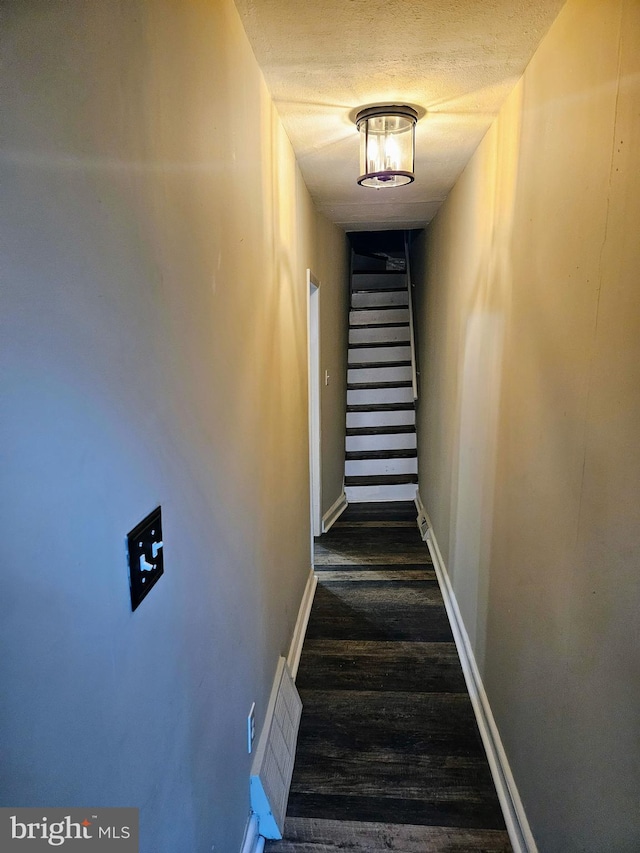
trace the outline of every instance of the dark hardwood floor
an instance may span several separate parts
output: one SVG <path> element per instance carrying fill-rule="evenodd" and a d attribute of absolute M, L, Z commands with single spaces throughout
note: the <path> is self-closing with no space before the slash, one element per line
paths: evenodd
<path fill-rule="evenodd" d="M 267 853 L 390 853 L 510 853 L 511 848 L 433 568 L 415 522 L 416 511 L 413 503 L 351 504 L 331 530 L 315 542 L 315 566 L 319 578 L 296 682 L 304 705 L 283 841 L 266 842 Z"/>

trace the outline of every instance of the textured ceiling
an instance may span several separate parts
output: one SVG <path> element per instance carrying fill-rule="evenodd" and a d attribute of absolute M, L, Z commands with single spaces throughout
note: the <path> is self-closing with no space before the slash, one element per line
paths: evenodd
<path fill-rule="evenodd" d="M 243 24 L 294 149 L 305 181 L 319 209 L 346 230 L 421 227 L 433 217 L 477 146 L 563 4 L 564 0 L 360 0 L 236 0 Z M 358 186 L 359 144 L 353 117 L 359 107 L 381 103 L 405 103 L 427 111 L 416 127 L 416 182 L 405 187 L 377 190 Z"/>

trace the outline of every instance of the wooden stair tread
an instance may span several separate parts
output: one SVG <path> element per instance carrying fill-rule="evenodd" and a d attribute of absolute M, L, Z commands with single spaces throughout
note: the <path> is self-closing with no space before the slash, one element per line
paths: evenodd
<path fill-rule="evenodd" d="M 356 461 L 380 459 L 392 459 L 413 458 L 417 457 L 417 452 L 416 448 L 405 448 L 401 449 L 381 450 L 357 451 L 347 451 L 344 458 L 349 461 Z"/>
<path fill-rule="evenodd" d="M 418 474 L 400 474 L 398 475 L 382 475 L 360 476 L 349 476 L 345 477 L 345 486 L 373 486 L 398 485 L 418 483 Z"/>
<path fill-rule="evenodd" d="M 403 286 L 384 288 L 360 288 L 356 287 L 352 288 L 351 293 L 385 293 L 405 291 L 407 290 L 407 285 L 401 285 Z"/>
<path fill-rule="evenodd" d="M 387 310 L 408 310 L 408 304 L 389 304 L 391 305 L 386 305 L 350 306 L 350 312 L 356 311 L 358 312 L 362 311 L 363 312 Z M 375 293 L 397 292 L 399 291 L 390 291 L 376 290 Z"/>
<path fill-rule="evenodd" d="M 351 330 L 375 328 L 373 329 L 396 328 L 408 328 L 411 324 L 407 320 L 407 322 L 374 323 L 358 324 L 350 324 L 349 329 Z"/>
<path fill-rule="evenodd" d="M 396 402 L 394 403 L 366 404 L 353 404 L 347 405 L 347 412 L 375 412 L 398 411 L 412 411 L 414 408 L 414 402 Z"/>
<path fill-rule="evenodd" d="M 400 361 L 367 362 L 352 362 L 348 363 L 348 369 L 373 369 L 389 367 L 411 367 L 411 360 L 402 360 Z"/>
<path fill-rule="evenodd" d="M 352 276 L 355 277 L 359 275 L 389 276 L 406 275 L 406 268 L 402 270 L 398 269 L 388 270 L 390 269 L 381 269 L 357 269 L 352 270 Z"/>
<path fill-rule="evenodd" d="M 412 387 L 412 381 L 409 380 L 405 381 L 392 381 L 372 383 L 347 383 L 347 390 L 378 390 Z"/>
<path fill-rule="evenodd" d="M 405 341 L 394 341 L 372 342 L 367 342 L 349 343 L 349 349 L 375 348 L 407 346 L 409 343 L 409 338 Z"/>
<path fill-rule="evenodd" d="M 346 428 L 346 436 L 352 436 L 381 435 L 411 434 L 416 432 L 415 426 L 410 424 L 404 425 L 388 425 L 382 426 L 352 427 Z"/>

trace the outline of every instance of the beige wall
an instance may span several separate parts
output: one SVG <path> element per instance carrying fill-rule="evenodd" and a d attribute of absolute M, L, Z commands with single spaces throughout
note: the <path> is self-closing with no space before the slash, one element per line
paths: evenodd
<path fill-rule="evenodd" d="M 345 254 L 345 236 L 317 217 L 231 1 L 186 3 L 175 0 L 116 2 L 19 0 L 2 4 L 2 94 L 0 144 L 3 422 L 0 659 L 2 690 L 0 797 L 2 805 L 139 806 L 143 852 L 238 851 L 248 811 L 247 712 L 255 699 L 260 727 L 278 655 L 287 651 L 310 565 L 307 398 L 306 268 L 327 279 L 328 306 L 341 299 L 338 258 Z M 130 612 L 125 536 L 158 503 L 163 506 L 165 575 L 135 613 Z M 325 404 L 344 423 L 344 401 L 335 396 Z M 331 365 L 345 358 L 334 349 L 326 355 Z M 335 437 L 324 450 L 329 465 Z"/>
<path fill-rule="evenodd" d="M 640 849 L 638 708 L 640 576 L 640 239 L 640 7 L 635 0 L 569 0 L 416 253 L 423 290 L 420 305 L 422 400 L 419 414 L 420 490 L 445 559 L 532 830 L 542 853 L 625 853 Z"/>

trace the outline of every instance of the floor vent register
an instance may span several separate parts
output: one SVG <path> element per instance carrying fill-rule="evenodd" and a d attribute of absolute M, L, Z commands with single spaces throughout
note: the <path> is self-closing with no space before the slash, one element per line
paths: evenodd
<path fill-rule="evenodd" d="M 259 740 L 251 772 L 250 788 L 251 794 L 251 808 L 258 818 L 260 835 L 266 838 L 278 839 L 282 838 L 288 798 L 295 758 L 296 745 L 302 709 L 302 703 L 284 657 L 280 657 L 267 711 L 266 719 Z"/>

